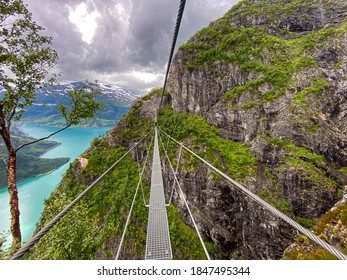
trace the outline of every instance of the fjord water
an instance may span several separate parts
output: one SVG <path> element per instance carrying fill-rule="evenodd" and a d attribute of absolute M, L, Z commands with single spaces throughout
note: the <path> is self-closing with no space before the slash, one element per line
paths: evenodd
<path fill-rule="evenodd" d="M 48 198 L 52 192 L 57 186 L 70 163 L 66 163 L 51 173 L 23 181 L 18 184 L 20 212 L 21 212 L 20 219 L 23 241 L 27 241 L 31 238 L 44 208 L 44 200 Z M 62 143 L 48 152 L 41 157 L 47 158 L 70 157 L 70 162 L 74 160 L 89 147 L 91 141 L 111 128 L 70 128 L 54 136 L 49 139 Z M 9 231 L 10 222 L 9 203 L 9 197 L 7 188 L 0 189 L 0 233 Z M 36 138 L 44 137 L 57 130 L 55 127 L 49 127 L 26 124 L 21 127 L 24 132 Z"/>

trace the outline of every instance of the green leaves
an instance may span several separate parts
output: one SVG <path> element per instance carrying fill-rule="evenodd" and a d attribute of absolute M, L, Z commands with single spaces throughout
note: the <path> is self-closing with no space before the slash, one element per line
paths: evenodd
<path fill-rule="evenodd" d="M 103 109 L 103 105 L 94 100 L 101 93 L 98 91 L 93 89 L 93 87 L 87 84 L 85 86 L 79 89 L 74 89 L 69 92 L 70 102 L 68 106 L 61 104 L 58 107 L 59 112 L 60 112 L 66 121 L 67 124 L 77 125 L 84 121 L 95 117 L 96 111 Z"/>
<path fill-rule="evenodd" d="M 6 90 L 0 102 L 3 106 L 3 110 L 8 126 L 14 117 L 17 121 L 21 118 L 24 108 L 32 105 L 35 99 L 35 91 L 41 87 L 50 70 L 54 67 L 58 60 L 57 52 L 48 46 L 53 41 L 51 37 L 41 35 L 38 33 L 44 29 L 34 22 L 31 14 L 21 0 L 9 0 L 0 2 L 0 85 Z"/>
<path fill-rule="evenodd" d="M 59 222 L 53 229 L 41 239 L 38 246 L 35 246 L 35 250 L 32 250 L 31 258 L 36 259 L 75 259 L 79 260 L 84 259 L 95 259 L 95 252 L 97 247 L 100 246 L 101 241 L 99 237 L 99 229 L 98 224 L 101 220 L 96 216 L 92 216 L 90 208 L 86 201 L 83 200 L 75 207 L 63 218 Z M 47 203 L 46 212 L 46 218 L 49 220 L 54 217 L 56 213 L 62 210 L 67 204 L 71 202 L 70 198 L 60 189 L 58 189 L 51 198 Z"/>
<path fill-rule="evenodd" d="M 58 56 L 55 50 L 49 47 L 53 38 L 39 34 L 44 29 L 32 20 L 32 15 L 27 9 L 22 0 L 7 0 L 0 2 L 0 85 L 5 92 L 1 93 L 0 108 L 0 133 L 6 144 L 8 157 L 12 160 L 12 166 L 7 169 L 12 170 L 17 169 L 15 158 L 18 150 L 26 146 L 30 145 L 48 138 L 72 125 L 76 125 L 87 119 L 94 117 L 96 111 L 102 108 L 101 104 L 94 100 L 98 93 L 87 85 L 79 89 L 75 89 L 70 92 L 70 104 L 67 106 L 63 105 L 59 105 L 58 109 L 66 121 L 66 125 L 59 130 L 45 137 L 25 143 L 15 149 L 10 133 L 11 124 L 13 120 L 17 121 L 21 119 L 26 107 L 32 106 L 36 98 L 36 91 L 47 84 L 51 84 L 55 82 L 55 76 L 49 77 L 50 70 L 54 67 L 58 60 Z M 19 211 L 11 211 L 11 217 L 13 226 L 11 228 L 14 243 L 20 243 L 21 239 L 19 217 Z M 18 209 L 18 202 L 15 171 L 12 175 L 8 172 L 9 187 L 13 189 L 10 199 L 12 204 L 16 206 L 12 209 Z M 69 258 L 72 258 L 70 253 L 66 251 Z M 5 161 L 3 155 L 0 158 Z"/>

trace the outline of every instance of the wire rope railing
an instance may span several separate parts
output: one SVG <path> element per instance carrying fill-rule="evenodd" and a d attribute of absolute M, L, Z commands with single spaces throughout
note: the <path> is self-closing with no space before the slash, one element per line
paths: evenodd
<path fill-rule="evenodd" d="M 175 188 L 176 180 L 174 180 L 171 190 L 171 194 L 170 195 L 168 204 L 165 206 L 170 206 L 172 202 L 174 192 Z M 177 163 L 175 171 L 174 170 L 176 177 L 177 175 L 178 170 L 179 166 L 179 163 L 181 158 L 182 152 L 182 147 L 180 147 L 179 153 L 177 161 Z"/>
<path fill-rule="evenodd" d="M 159 148 L 157 127 L 155 127 L 155 136 L 151 174 L 151 186 L 150 203 L 148 215 L 146 247 L 145 259 L 154 259 L 159 260 L 168 259 L 172 259 L 172 253 L 169 227 L 166 208 L 163 184 L 162 171 Z"/>
<path fill-rule="evenodd" d="M 143 181 L 142 179 L 145 167 L 148 160 L 149 155 L 151 150 L 154 145 L 154 133 L 151 138 L 151 139 L 148 151 L 146 155 L 146 157 L 144 163 L 143 169 L 140 173 L 141 178 L 140 185 L 142 194 L 143 202 L 145 207 L 149 207 L 149 203 L 147 204 L 145 197 L 144 189 L 143 185 Z"/>
<path fill-rule="evenodd" d="M 31 239 L 20 248 L 11 258 L 11 260 L 18 260 L 28 252 L 34 245 L 38 243 L 41 238 L 55 225 L 79 202 L 83 197 L 85 197 L 88 192 L 95 186 L 108 174 L 132 151 L 141 143 L 145 140 L 148 134 L 144 137 L 125 153 L 108 169 L 99 177 L 92 183 L 78 196 L 68 205 L 59 213 Z"/>
<path fill-rule="evenodd" d="M 126 233 L 130 220 L 131 216 L 135 203 L 137 195 L 140 185 L 142 185 L 142 179 L 148 158 L 149 150 L 148 150 L 143 166 L 139 173 L 139 178 L 135 193 L 133 198 L 132 202 L 126 222 L 122 235 L 115 259 L 117 260 L 119 259 L 123 244 L 125 239 Z M 145 205 L 146 206 L 144 195 L 144 193 L 143 192 L 143 197 Z M 153 137 L 153 135 L 150 144 L 150 148 L 151 146 L 153 138 Z"/>
<path fill-rule="evenodd" d="M 341 260 L 347 260 L 347 256 L 326 242 L 315 235 L 313 233 L 296 222 L 259 197 L 221 171 L 208 162 L 192 151 L 184 145 L 172 137 L 160 128 L 159 127 L 160 132 L 161 132 L 167 137 L 171 139 L 172 141 L 180 146 L 209 167 L 223 178 L 232 184 L 237 189 L 243 193 L 248 197 L 255 201 L 276 216 L 283 220 L 289 224 L 304 235 L 323 248 Z"/>
<path fill-rule="evenodd" d="M 171 48 L 169 58 L 166 72 L 163 89 L 162 88 L 162 93 L 160 101 L 159 108 L 161 108 L 163 98 L 165 91 L 168 78 L 170 67 L 172 60 L 175 48 L 178 35 L 182 19 L 185 6 L 186 2 L 186 0 L 181 0 L 180 3 L 176 21 L 175 28 L 172 40 Z"/>
<path fill-rule="evenodd" d="M 201 235 L 198 227 L 196 223 L 193 215 L 188 204 L 186 197 L 180 185 L 179 181 L 177 177 L 177 171 L 174 170 L 171 162 L 167 153 L 167 151 L 164 146 L 163 142 L 161 140 L 162 147 L 164 151 L 166 157 L 169 164 L 169 166 L 174 177 L 174 181 L 175 181 L 180 193 L 186 207 L 191 219 L 198 236 L 201 243 L 206 256 L 208 260 L 211 260 L 207 249 L 205 245 Z M 181 155 L 181 153 L 179 153 L 179 158 Z M 178 169 L 178 164 L 177 167 Z"/>

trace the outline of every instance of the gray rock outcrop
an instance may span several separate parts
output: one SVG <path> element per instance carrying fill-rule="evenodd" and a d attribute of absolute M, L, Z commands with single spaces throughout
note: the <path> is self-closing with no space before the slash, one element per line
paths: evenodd
<path fill-rule="evenodd" d="M 291 206 L 287 214 L 293 217 L 308 219 L 318 218 L 327 211 L 341 198 L 343 186 L 347 183 L 347 176 L 340 170 L 347 166 L 347 30 L 346 26 L 347 6 L 345 1 L 335 0 L 328 3 L 317 1 L 309 1 L 292 7 L 289 1 L 276 1 L 272 4 L 267 1 L 243 1 L 221 18 L 193 37 L 176 55 L 170 73 L 167 89 L 171 96 L 174 111 L 195 114 L 204 118 L 211 124 L 220 129 L 220 135 L 230 140 L 244 143 L 250 147 L 257 160 L 257 173 L 255 177 L 249 177 L 244 184 L 257 194 L 266 193 L 280 201 Z M 283 252 L 295 236 L 290 228 L 225 183 L 213 181 L 210 171 L 200 164 L 195 173 L 181 170 L 179 176 L 184 179 L 183 188 L 198 217 L 199 224 L 206 238 L 216 245 L 222 258 L 278 259 L 282 257 Z M 174 201 L 189 224 L 180 196 L 176 196 Z M 251 46 L 254 50 L 243 49 L 243 45 Z"/>

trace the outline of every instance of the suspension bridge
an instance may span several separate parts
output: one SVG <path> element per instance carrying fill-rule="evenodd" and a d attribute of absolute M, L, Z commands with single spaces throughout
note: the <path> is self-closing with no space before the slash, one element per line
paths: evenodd
<path fill-rule="evenodd" d="M 170 236 L 169 226 L 166 209 L 171 202 L 173 191 L 177 191 L 184 202 L 190 217 L 205 253 L 207 259 L 210 260 L 210 256 L 205 246 L 197 224 L 185 195 L 180 185 L 180 181 L 177 176 L 177 172 L 181 156 L 183 151 L 191 155 L 200 161 L 239 191 L 246 197 L 251 199 L 273 214 L 287 223 L 314 242 L 341 260 L 347 260 L 347 256 L 317 236 L 277 209 L 217 168 L 171 136 L 170 134 L 158 125 L 157 119 L 153 120 L 153 129 L 143 138 L 131 148 L 97 179 L 90 185 L 30 240 L 12 256 L 11 260 L 16 260 L 20 259 L 53 227 L 94 187 L 123 160 L 126 156 L 147 139 L 152 138 L 153 150 L 151 173 L 151 188 L 149 205 L 145 203 L 144 207 L 148 207 L 148 219 L 147 228 L 146 249 L 144 259 L 159 260 L 172 259 L 172 250 Z M 172 174 L 174 178 L 174 182 L 168 205 L 165 201 L 161 158 L 159 145 L 160 143 Z M 139 175 L 139 179 L 126 222 L 119 244 L 115 258 L 119 260 L 132 212 L 139 190 L 142 185 L 142 181 L 145 167 L 149 156 L 148 152 Z M 181 0 L 180 2 L 167 70 L 159 108 L 161 107 L 164 94 L 169 71 L 176 43 L 178 33 L 186 0 Z M 164 137 L 176 145 L 179 149 L 178 158 L 175 171 L 162 140 Z"/>

